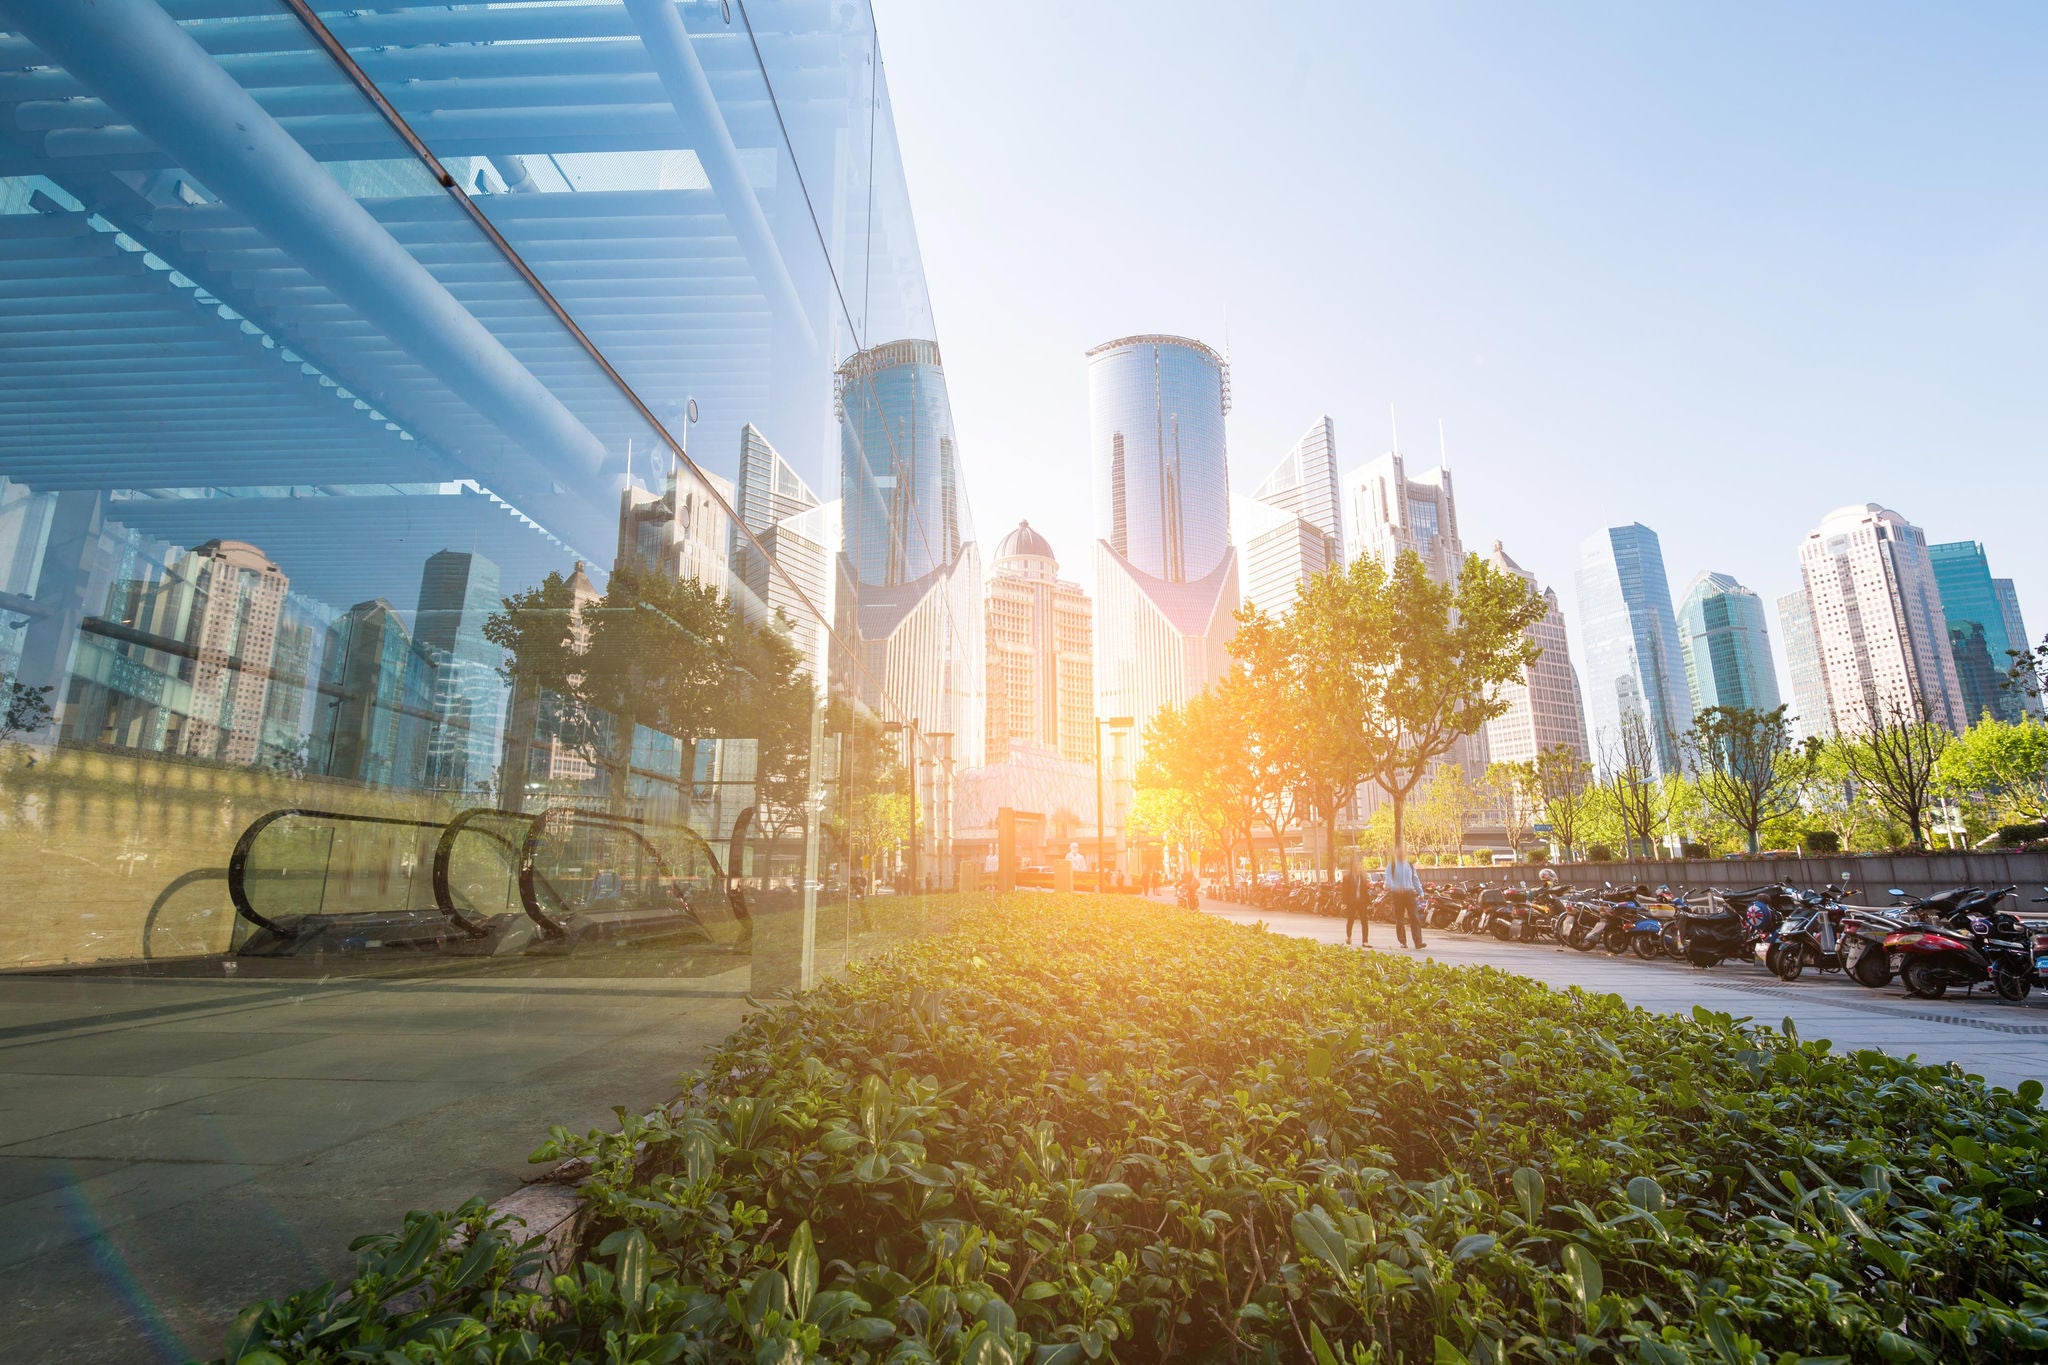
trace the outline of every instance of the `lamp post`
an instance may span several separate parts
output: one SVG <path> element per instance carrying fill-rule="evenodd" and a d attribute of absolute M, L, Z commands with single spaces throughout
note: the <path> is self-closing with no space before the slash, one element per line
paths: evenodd
<path fill-rule="evenodd" d="M 1097 809 L 1097 894 L 1103 894 L 1106 890 L 1105 819 L 1103 769 L 1103 729 L 1128 729 L 1135 725 L 1134 719 L 1128 716 L 1107 718 L 1096 716 L 1095 721 L 1095 757 Z"/>

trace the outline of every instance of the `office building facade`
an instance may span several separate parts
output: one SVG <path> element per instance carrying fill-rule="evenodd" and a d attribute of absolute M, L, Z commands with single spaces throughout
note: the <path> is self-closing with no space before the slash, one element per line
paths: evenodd
<path fill-rule="evenodd" d="M 1790 694 L 1788 720 L 1795 740 L 1825 739 L 1834 735 L 1833 722 L 1810 601 L 1803 587 L 1777 599 L 1780 631 L 1786 653 Z"/>
<path fill-rule="evenodd" d="M 1546 607 L 1544 618 L 1529 629 L 1526 636 L 1541 652 L 1521 678 L 1501 690 L 1509 709 L 1485 725 L 1486 750 L 1490 761 L 1516 763 L 1532 760 L 1545 750 L 1563 747 L 1585 756 L 1588 752 L 1583 702 L 1557 594 L 1507 555 L 1501 543 L 1495 541 L 1489 561 L 1495 569 L 1521 579 L 1541 595 Z"/>
<path fill-rule="evenodd" d="M 1060 578 L 1052 544 L 1025 521 L 1000 541 L 988 580 L 985 630 L 987 714 L 986 730 L 987 762 L 1004 763 L 1019 747 L 1055 753 L 1072 762 L 1094 761 L 1093 613 L 1091 600 L 1077 584 Z"/>
<path fill-rule="evenodd" d="M 1330 558 L 1335 543 L 1319 526 L 1289 511 L 1256 498 L 1233 497 L 1232 531 L 1240 570 L 1243 603 L 1278 618 L 1292 610 L 1304 582 L 1340 562 Z"/>
<path fill-rule="evenodd" d="M 1967 719 L 1972 725 L 1986 713 L 2007 723 L 2021 719 L 2038 700 L 2025 686 L 2009 686 L 2010 671 L 2028 645 L 2011 580 L 1993 578 L 1984 545 L 1966 540 L 1928 545 L 1928 557 L 1937 585 Z"/>
<path fill-rule="evenodd" d="M 1260 484 L 1253 496 L 1257 502 L 1290 514 L 1314 527 L 1326 541 L 1322 557 L 1328 565 L 1346 562 L 1336 439 L 1333 420 L 1326 414 L 1316 420 Z"/>
<path fill-rule="evenodd" d="M 1866 734 L 1874 725 L 1921 717 L 1959 732 L 1967 724 L 1965 704 L 1938 585 L 1923 532 L 1897 513 L 1873 503 L 1843 507 L 1829 514 L 1800 546 L 1800 564 L 1834 732 L 1846 735 Z"/>
<path fill-rule="evenodd" d="M 1390 563 L 1404 550 L 1418 554 L 1435 581 L 1455 584 L 1465 553 L 1459 533 L 1453 482 L 1447 465 L 1412 475 L 1402 454 L 1391 451 L 1346 474 L 1341 480 L 1342 540 L 1350 556 L 1371 555 Z"/>
<path fill-rule="evenodd" d="M 1684 772 L 1682 737 L 1691 725 L 1692 713 L 1681 646 L 1659 539 L 1653 531 L 1637 522 L 1599 531 L 1582 542 L 1576 587 L 1584 652 L 1583 673 L 1586 717 L 1595 765 L 1608 772 L 1620 764 L 1625 725 L 1640 723 L 1649 740 L 1654 768 L 1661 776 Z"/>
<path fill-rule="evenodd" d="M 1765 607 L 1760 597 L 1727 574 L 1703 572 L 1693 579 L 1677 611 L 1678 632 L 1693 712 L 1716 707 L 1770 712 L 1782 703 L 1769 641 Z"/>
<path fill-rule="evenodd" d="M 1097 490 L 1095 665 L 1097 714 L 1133 718 L 1139 737 L 1162 706 L 1185 703 L 1229 668 L 1227 649 L 1240 599 L 1240 566 L 1231 538 L 1225 419 L 1229 405 L 1228 365 L 1222 356 L 1205 344 L 1185 338 L 1151 334 L 1120 338 L 1087 351 L 1090 404 L 1090 445 Z"/>

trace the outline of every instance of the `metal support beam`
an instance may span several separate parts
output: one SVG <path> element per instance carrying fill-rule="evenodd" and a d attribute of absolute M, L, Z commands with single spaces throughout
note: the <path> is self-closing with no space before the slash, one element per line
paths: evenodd
<path fill-rule="evenodd" d="M 748 181 L 729 129 L 673 0 L 623 0 L 655 69 L 686 130 L 696 134 L 693 147 L 759 284 L 779 322 L 808 354 L 815 356 L 820 350 L 806 311 L 754 189 Z"/>
<path fill-rule="evenodd" d="M 60 64 L 310 273 L 374 324 L 478 413 L 498 426 L 533 458 L 515 481 L 535 488 L 582 483 L 602 469 L 604 445 L 153 0 L 19 0 L 7 6 L 15 27 L 51 60 Z M 488 483 L 503 484 L 502 470 L 477 470 Z"/>

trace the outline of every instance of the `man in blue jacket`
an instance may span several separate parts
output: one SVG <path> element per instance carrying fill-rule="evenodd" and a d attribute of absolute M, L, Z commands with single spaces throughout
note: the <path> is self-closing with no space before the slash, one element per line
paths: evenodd
<path fill-rule="evenodd" d="M 1415 950 L 1424 948 L 1421 918 L 1419 912 L 1422 884 L 1415 866 L 1404 857 L 1396 856 L 1389 864 L 1386 879 L 1390 907 L 1397 937 L 1404 947 L 1408 947 L 1411 934 Z"/>

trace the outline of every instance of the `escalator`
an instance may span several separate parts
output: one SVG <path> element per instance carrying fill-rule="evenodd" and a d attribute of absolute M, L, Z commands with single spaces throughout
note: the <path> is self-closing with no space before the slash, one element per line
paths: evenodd
<path fill-rule="evenodd" d="M 227 880 L 230 902 L 252 931 L 234 952 L 239 957 L 280 957 L 373 951 L 440 951 L 479 936 L 476 929 L 438 904 L 429 875 L 435 846 L 445 826 L 440 822 L 288 807 L 260 816 L 243 832 L 229 861 Z"/>
<path fill-rule="evenodd" d="M 225 875 L 230 899 L 245 928 L 233 956 L 284 957 L 346 953 L 430 952 L 462 957 L 565 953 L 598 943 L 622 948 L 644 942 L 745 952 L 751 938 L 746 906 L 704 839 L 689 827 L 558 806 L 536 814 L 482 807 L 465 810 L 446 822 L 296 808 L 273 811 L 252 822 L 239 839 Z"/>

